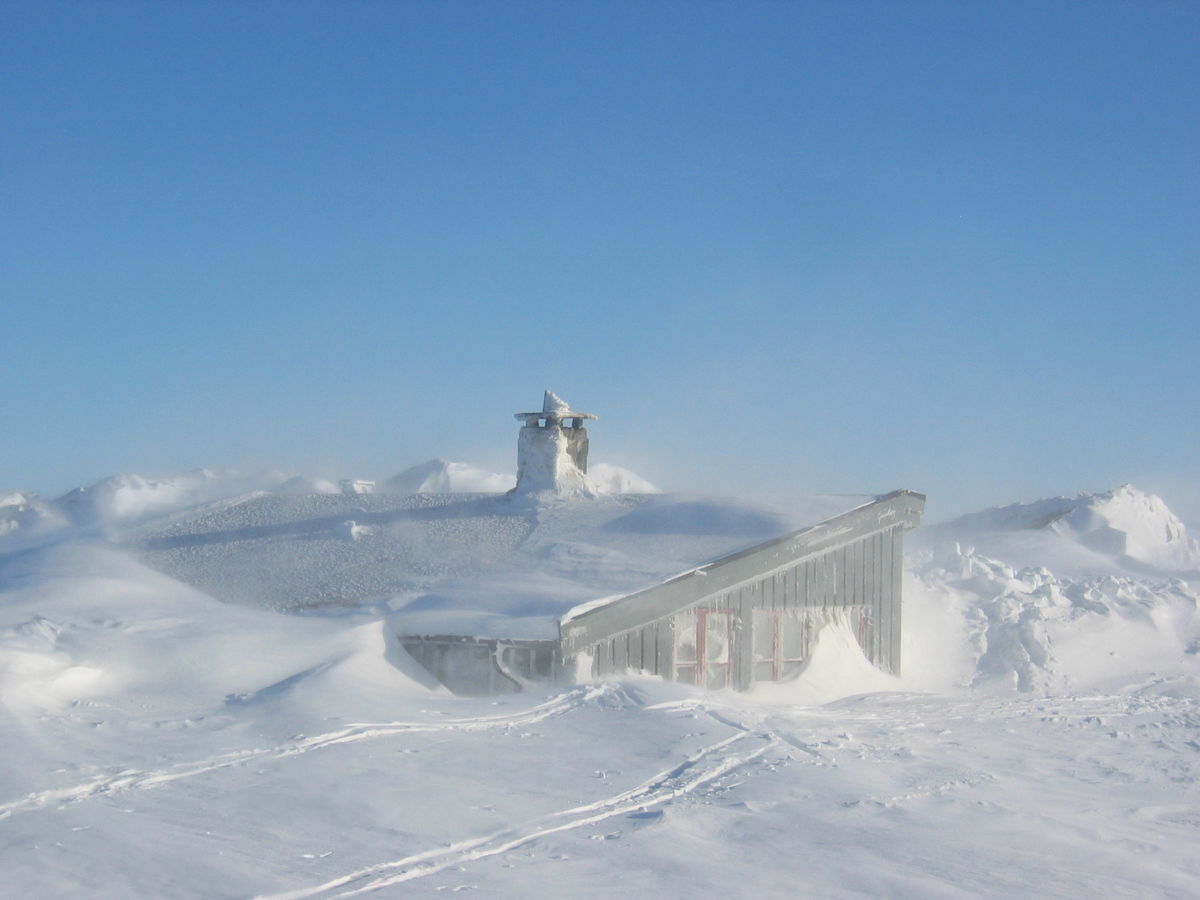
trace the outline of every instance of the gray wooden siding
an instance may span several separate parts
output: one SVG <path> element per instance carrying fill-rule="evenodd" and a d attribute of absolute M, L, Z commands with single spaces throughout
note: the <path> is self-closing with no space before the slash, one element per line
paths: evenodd
<path fill-rule="evenodd" d="M 867 658 L 885 671 L 899 673 L 903 531 L 918 525 L 926 498 L 911 491 L 898 491 L 835 518 L 716 561 L 657 586 L 562 622 L 560 628 L 564 658 L 585 652 L 591 656 L 593 674 L 600 677 L 631 670 L 676 677 L 674 654 L 680 629 L 695 628 L 696 610 L 731 611 L 728 647 L 729 684 L 745 690 L 754 680 L 754 610 L 777 610 L 793 618 L 802 611 L 804 618 L 796 625 L 809 641 L 822 624 L 841 614 L 852 626 Z M 703 660 L 694 667 L 697 679 L 704 668 Z"/>

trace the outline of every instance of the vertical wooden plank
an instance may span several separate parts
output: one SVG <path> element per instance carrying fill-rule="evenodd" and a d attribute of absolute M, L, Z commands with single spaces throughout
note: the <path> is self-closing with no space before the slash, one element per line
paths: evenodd
<path fill-rule="evenodd" d="M 841 552 L 843 558 L 844 572 L 839 586 L 840 606 L 845 606 L 853 602 L 853 581 L 854 577 L 853 552 L 853 545 L 842 547 Z"/>
<path fill-rule="evenodd" d="M 751 595 L 740 599 L 733 612 L 733 633 L 731 637 L 730 681 L 734 690 L 745 691 L 750 689 L 754 680 L 754 612 L 755 604 Z"/>
<path fill-rule="evenodd" d="M 891 639 L 893 624 L 893 613 L 890 588 L 890 559 L 891 533 L 890 529 L 880 534 L 879 555 L 877 572 L 880 612 L 881 648 L 885 671 L 893 672 L 893 663 L 891 653 Z"/>
<path fill-rule="evenodd" d="M 628 633 L 628 668 L 633 671 L 642 672 L 642 630 L 639 628 Z"/>
<path fill-rule="evenodd" d="M 859 605 L 862 601 L 862 575 L 863 571 L 862 552 L 863 545 L 861 540 L 855 540 L 847 549 L 849 560 L 849 582 L 848 591 L 849 597 L 848 602 L 852 605 Z M 869 648 L 865 651 L 869 654 Z"/>
<path fill-rule="evenodd" d="M 656 624 L 657 637 L 656 642 L 656 673 L 667 680 L 675 680 L 674 663 L 675 625 L 675 616 L 670 616 L 659 620 Z"/>
<path fill-rule="evenodd" d="M 866 638 L 867 642 L 866 654 L 873 664 L 878 666 L 880 662 L 877 637 L 879 623 L 875 613 L 874 595 L 870 589 L 871 575 L 874 559 L 872 551 L 874 535 L 869 535 L 859 541 L 861 562 L 859 579 L 860 585 L 859 603 L 867 620 Z"/>
<path fill-rule="evenodd" d="M 851 605 L 860 619 L 858 631 L 859 635 L 859 642 L 865 656 L 870 659 L 871 653 L 869 612 L 862 606 L 862 595 L 863 591 L 862 576 L 864 571 L 863 556 L 864 545 L 861 539 L 855 541 L 847 550 L 853 561 L 850 591 L 851 599 Z"/>
<path fill-rule="evenodd" d="M 874 535 L 867 535 L 860 541 L 862 561 L 861 570 L 861 594 L 859 603 L 867 622 L 865 634 L 867 646 L 865 653 L 875 666 L 881 663 L 878 651 L 878 620 L 874 600 L 874 593 L 871 588 L 874 559 L 873 552 L 873 543 Z"/>
<path fill-rule="evenodd" d="M 876 640 L 878 644 L 878 653 L 882 662 L 884 671 L 888 672 L 892 671 L 892 617 L 888 616 L 888 622 L 884 625 L 883 600 L 883 545 L 888 539 L 888 532 L 877 532 L 875 536 L 875 550 L 874 565 L 871 569 L 871 576 L 875 583 L 875 594 L 876 622 L 880 624 L 876 630 Z"/>
<path fill-rule="evenodd" d="M 846 569 L 846 547 L 840 547 L 836 556 L 838 559 L 838 580 L 834 589 L 834 606 L 844 606 L 846 603 L 846 584 L 848 575 Z"/>
<path fill-rule="evenodd" d="M 892 536 L 890 529 L 881 534 L 879 569 L 879 583 L 881 618 L 881 638 L 886 671 L 893 672 L 892 646 L 892 632 L 894 625 L 894 612 L 891 593 L 890 570 L 891 546 Z"/>
<path fill-rule="evenodd" d="M 628 667 L 629 660 L 628 653 L 628 633 L 617 635 L 612 642 L 613 646 L 612 667 L 613 674 L 619 674 L 625 671 Z"/>
<path fill-rule="evenodd" d="M 902 670 L 901 637 L 903 618 L 902 577 L 903 555 L 903 528 L 892 528 L 890 582 L 893 599 L 892 604 L 894 625 L 891 638 L 892 671 L 899 676 Z"/>
<path fill-rule="evenodd" d="M 866 555 L 866 563 L 864 567 L 864 575 L 866 588 L 864 599 L 872 619 L 872 658 L 875 665 L 885 669 L 883 633 L 878 574 L 879 543 L 882 535 L 877 532 L 868 536 L 865 543 Z"/>

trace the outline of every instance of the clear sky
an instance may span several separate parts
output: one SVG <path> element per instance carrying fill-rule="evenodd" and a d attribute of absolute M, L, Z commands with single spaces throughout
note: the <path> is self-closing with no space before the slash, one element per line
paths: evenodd
<path fill-rule="evenodd" d="M 510 471 L 515 465 L 516 412 L 536 407 L 546 386 L 601 418 L 592 428 L 592 458 L 628 466 L 667 488 L 728 493 L 925 490 L 934 519 L 997 503 L 1132 483 L 1159 492 L 1191 523 L 1200 523 L 1200 4 L 1193 2 L 569 2 L 5 2 L 0 7 L 0 323 L 0 488 L 60 492 L 119 470 L 158 474 L 200 466 L 272 466 L 316 475 L 382 477 L 435 455 Z"/>

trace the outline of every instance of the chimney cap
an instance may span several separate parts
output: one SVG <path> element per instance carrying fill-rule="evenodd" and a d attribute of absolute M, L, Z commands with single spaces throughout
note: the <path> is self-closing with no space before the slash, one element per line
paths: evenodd
<path fill-rule="evenodd" d="M 577 412 L 570 409 L 569 405 L 550 390 L 545 390 L 544 395 L 543 409 L 539 412 L 527 412 L 514 414 L 514 418 L 528 422 L 544 418 L 559 421 L 570 418 L 581 419 L 597 419 L 596 415 L 589 413 Z"/>

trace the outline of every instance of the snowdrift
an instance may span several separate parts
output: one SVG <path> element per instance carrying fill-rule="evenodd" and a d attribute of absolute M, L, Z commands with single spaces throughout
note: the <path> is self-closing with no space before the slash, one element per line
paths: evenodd
<path fill-rule="evenodd" d="M 1107 493 L 1041 500 L 984 511 L 919 532 L 909 559 L 913 578 L 906 590 L 906 669 L 911 677 L 937 687 L 949 684 L 1039 692 L 1097 687 L 1146 678 L 1181 676 L 1199 671 L 1200 619 L 1197 615 L 1197 545 L 1161 499 L 1126 485 Z"/>
<path fill-rule="evenodd" d="M 366 711 L 372 703 L 433 686 L 415 665 L 397 667 L 384 624 L 375 616 L 297 617 L 225 604 L 137 563 L 125 554 L 96 545 L 57 545 L 6 562 L 0 574 L 0 703 L 11 710 L 62 712 L 85 701 L 91 707 L 131 716 L 198 716 L 216 714 L 231 703 L 274 701 L 319 692 Z"/>

